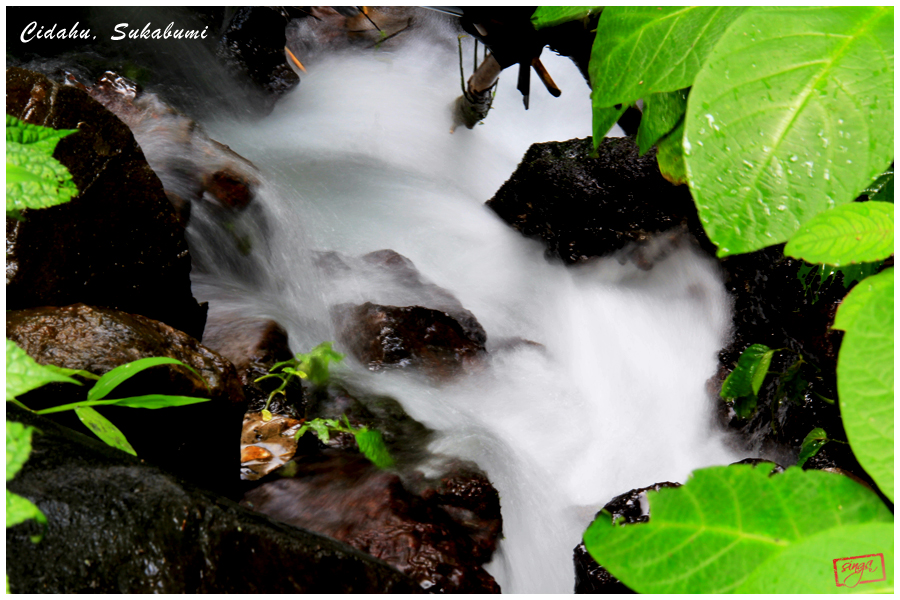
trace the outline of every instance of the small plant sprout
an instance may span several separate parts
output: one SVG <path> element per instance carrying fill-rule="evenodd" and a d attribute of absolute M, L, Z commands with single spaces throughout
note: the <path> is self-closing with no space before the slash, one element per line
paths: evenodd
<path fill-rule="evenodd" d="M 343 423 L 337 419 L 330 419 L 316 418 L 304 424 L 294 436 L 298 440 L 309 431 L 313 431 L 322 443 L 327 443 L 330 439 L 332 433 L 338 432 L 349 433 L 353 435 L 362 454 L 380 469 L 385 469 L 394 465 L 394 461 L 389 452 L 380 431 L 371 429 L 364 426 L 358 429 L 352 427 L 347 416 L 342 415 Z"/>
<path fill-rule="evenodd" d="M 285 391 L 292 378 L 306 379 L 317 386 L 325 385 L 330 378 L 329 369 L 329 363 L 343 361 L 344 355 L 333 350 L 331 342 L 323 342 L 307 353 L 298 353 L 291 359 L 277 363 L 270 368 L 269 373 L 255 380 L 256 383 L 273 377 L 282 380 L 275 390 L 270 393 L 262 413 L 263 420 L 269 422 L 272 418 L 272 414 L 268 409 L 274 396 L 279 394 L 285 397 Z"/>

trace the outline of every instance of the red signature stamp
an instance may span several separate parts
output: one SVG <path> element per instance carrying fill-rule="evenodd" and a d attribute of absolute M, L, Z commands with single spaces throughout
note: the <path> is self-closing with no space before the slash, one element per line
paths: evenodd
<path fill-rule="evenodd" d="M 860 584 L 872 583 L 886 580 L 885 568 L 883 553 L 853 557 L 833 559 L 836 587 L 848 587 L 853 588 Z"/>

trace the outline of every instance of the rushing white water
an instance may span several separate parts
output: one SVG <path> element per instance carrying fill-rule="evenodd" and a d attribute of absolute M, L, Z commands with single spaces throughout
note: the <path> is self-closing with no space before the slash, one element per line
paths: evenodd
<path fill-rule="evenodd" d="M 388 247 L 410 258 L 425 277 L 451 291 L 482 322 L 490 341 L 517 336 L 543 344 L 495 352 L 488 369 L 441 385 L 401 371 L 371 373 L 349 359 L 337 370 L 345 379 L 397 398 L 412 416 L 439 432 L 434 450 L 471 459 L 484 468 L 501 494 L 505 538 L 489 569 L 506 592 L 572 592 L 574 582 L 572 551 L 596 511 L 615 495 L 660 481 L 684 480 L 692 469 L 734 460 L 712 425 L 712 407 L 704 383 L 714 372 L 729 320 L 726 297 L 713 263 L 684 245 L 647 272 L 609 258 L 573 269 L 545 259 L 541 243 L 525 239 L 483 206 L 512 172 L 530 143 L 590 135 L 590 92 L 571 61 L 544 53 L 544 62 L 564 94 L 558 100 L 548 96 L 534 77 L 530 111 L 524 111 L 513 73 L 503 73 L 494 108 L 482 126 L 450 134 L 449 104 L 461 92 L 454 38 L 448 47 L 412 43 L 399 51 L 333 56 L 311 65 L 301 84 L 261 123 L 204 123 L 211 136 L 229 145 L 260 167 L 266 181 L 258 199 L 269 226 L 255 243 L 256 265 L 244 273 L 225 263 L 195 281 L 195 295 L 213 308 L 275 318 L 287 328 L 294 351 L 304 351 L 323 340 L 336 339 L 327 308 L 336 299 L 398 304 L 406 291 L 350 281 L 330 281 L 311 267 L 312 250 L 335 250 L 356 255 Z M 220 251 L 193 226 L 192 252 L 213 255 Z"/>

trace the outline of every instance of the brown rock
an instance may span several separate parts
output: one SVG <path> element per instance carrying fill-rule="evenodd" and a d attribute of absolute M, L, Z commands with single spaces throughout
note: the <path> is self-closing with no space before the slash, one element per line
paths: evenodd
<path fill-rule="evenodd" d="M 475 364 L 485 351 L 484 344 L 468 335 L 459 322 L 445 312 L 417 306 L 398 307 L 378 305 L 368 302 L 354 307 L 340 306 L 335 311 L 340 338 L 350 352 L 370 369 L 420 367 L 434 375 L 445 376 L 456 374 L 467 366 Z"/>
<path fill-rule="evenodd" d="M 323 457 L 307 458 L 297 464 L 297 476 L 267 483 L 247 493 L 242 504 L 278 520 L 335 538 L 386 562 L 420 583 L 423 588 L 433 592 L 458 593 L 494 593 L 500 591 L 499 586 L 481 566 L 486 559 L 477 557 L 468 533 L 438 508 L 405 490 L 396 474 L 375 468 L 365 457 L 340 451 L 326 450 Z"/>
<path fill-rule="evenodd" d="M 25 222 L 7 219 L 7 308 L 12 310 L 40 306 L 65 306 L 79 302 L 121 310 L 159 320 L 198 338 L 202 335 L 206 311 L 191 295 L 190 280 L 191 263 L 183 232 L 160 183 L 128 128 L 113 114 L 77 87 L 57 85 L 42 75 L 18 68 L 7 69 L 6 112 L 36 125 L 80 130 L 60 141 L 53 155 L 69 169 L 80 193 L 69 203 L 44 209 L 25 211 Z"/>
<path fill-rule="evenodd" d="M 163 356 L 178 359 L 193 368 L 199 376 L 180 366 L 158 366 L 139 373 L 115 389 L 110 397 L 116 398 L 154 394 L 206 397 L 213 401 L 179 407 L 152 410 L 105 406 L 97 409 L 123 432 L 140 457 L 149 459 L 192 480 L 200 480 L 217 489 L 236 479 L 237 438 L 243 404 L 243 392 L 233 366 L 225 359 L 185 334 L 157 321 L 113 310 L 79 304 L 62 308 L 48 307 L 6 312 L 6 335 L 40 363 L 85 370 L 100 375 L 120 365 L 142 358 Z M 76 402 L 84 398 L 87 388 L 66 384 L 57 384 L 37 389 L 21 398 L 27 407 L 36 409 Z M 50 415 L 59 422 L 79 431 L 85 431 L 72 411 Z"/>

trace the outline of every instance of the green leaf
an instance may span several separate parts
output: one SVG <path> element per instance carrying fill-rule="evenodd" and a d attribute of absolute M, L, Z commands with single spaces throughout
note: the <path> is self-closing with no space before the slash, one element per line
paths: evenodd
<path fill-rule="evenodd" d="M 210 401 L 210 398 L 204 398 L 184 396 L 174 396 L 158 394 L 94 401 L 87 400 L 53 407 L 36 411 L 36 414 L 44 415 L 76 409 L 80 407 L 105 406 L 119 406 L 135 408 L 154 409 L 187 405 Z"/>
<path fill-rule="evenodd" d="M 746 418 L 756 406 L 756 398 L 765 378 L 775 351 L 762 344 L 753 344 L 742 353 L 734 370 L 728 375 L 723 383 L 720 395 L 724 400 L 736 400 L 750 397 L 753 401 L 740 408 L 736 401 L 735 409 L 742 418 Z"/>
<path fill-rule="evenodd" d="M 45 516 L 36 505 L 26 498 L 13 493 L 6 489 L 6 528 L 12 527 L 30 519 L 36 519 L 41 525 L 46 526 L 47 520 Z M 41 536 L 32 536 L 31 540 L 35 543 L 39 541 Z"/>
<path fill-rule="evenodd" d="M 890 168 L 882 174 L 863 190 L 863 194 L 868 196 L 870 200 L 886 202 L 893 204 L 893 190 L 894 180 L 893 163 Z"/>
<path fill-rule="evenodd" d="M 837 382 L 840 411 L 847 437 L 856 458 L 886 496 L 893 501 L 894 490 L 894 271 L 892 267 L 867 280 L 874 280 L 870 288 L 862 291 L 864 301 L 850 318 L 840 322 L 846 330 L 839 353 L 837 368 Z M 838 312 L 838 318 L 844 317 L 841 311 L 863 282 L 848 295 Z"/>
<path fill-rule="evenodd" d="M 9 481 L 16 475 L 28 458 L 31 452 L 31 439 L 35 428 L 19 423 L 6 420 L 6 480 Z"/>
<path fill-rule="evenodd" d="M 63 165 L 52 156 L 59 139 L 78 130 L 56 130 L 42 126 L 25 123 L 7 114 L 6 121 L 6 206 L 7 212 L 17 213 L 25 208 L 43 208 L 67 202 L 78 192 L 69 172 Z"/>
<path fill-rule="evenodd" d="M 612 6 L 604 9 L 600 17 L 589 63 L 589 71 L 595 107 L 607 107 L 623 103 L 627 104 L 660 92 L 671 92 L 691 86 L 706 57 L 730 23 L 747 9 L 739 7 L 660 7 Z"/>
<path fill-rule="evenodd" d="M 827 434 L 823 428 L 814 428 L 803 440 L 796 465 L 798 467 L 802 467 L 808 459 L 816 455 L 821 448 L 829 441 Z"/>
<path fill-rule="evenodd" d="M 888 293 L 888 289 L 893 289 L 893 267 L 879 274 L 866 278 L 854 288 L 842 301 L 838 309 L 832 328 L 840 330 L 847 331 L 852 328 L 859 310 L 869 302 L 870 298 L 878 296 L 883 296 Z"/>
<path fill-rule="evenodd" d="M 894 208 L 892 204 L 881 202 L 853 202 L 818 214 L 802 225 L 786 245 L 783 254 L 797 258 L 801 258 L 811 263 L 822 263 L 841 267 L 847 264 L 880 261 L 893 254 L 894 231 L 893 226 Z"/>
<path fill-rule="evenodd" d="M 151 357 L 137 360 L 116 367 L 103 375 L 89 392 L 87 398 L 91 401 L 103 399 L 119 385 L 136 374 L 146 369 L 161 365 L 178 365 L 188 369 L 199 377 L 199 373 L 195 370 L 177 359 L 165 357 Z"/>
<path fill-rule="evenodd" d="M 7 338 L 6 343 L 6 399 L 10 400 L 49 383 L 56 382 L 73 383 L 77 385 L 81 385 L 79 381 L 58 373 L 39 364 L 13 342 Z"/>
<path fill-rule="evenodd" d="M 622 105 L 618 107 L 599 108 L 592 100 L 593 111 L 592 120 L 593 146 L 596 151 L 603 139 L 617 122 L 627 109 L 628 105 Z"/>
<path fill-rule="evenodd" d="M 712 593 L 733 592 L 749 579 L 759 565 L 809 537 L 836 527 L 867 523 L 893 523 L 893 515 L 875 493 L 845 476 L 821 471 L 806 471 L 793 467 L 770 477 L 771 464 L 755 468 L 747 464 L 697 470 L 681 488 L 666 488 L 647 494 L 651 514 L 649 522 L 622 526 L 612 524 L 609 513 L 603 512 L 586 531 L 584 539 L 588 552 L 614 576 L 639 593 Z M 859 554 L 869 554 L 865 548 Z"/>
<path fill-rule="evenodd" d="M 743 14 L 725 32 L 694 81 L 686 115 L 685 132 L 686 165 L 690 184 L 704 228 L 722 256 L 752 251 L 788 240 L 808 219 L 829 208 L 849 202 L 893 160 L 893 7 L 804 7 L 800 8 L 757 8 Z"/>
<path fill-rule="evenodd" d="M 391 456 L 384 442 L 381 432 L 376 430 L 370 430 L 365 427 L 353 432 L 360 450 L 363 454 L 367 458 L 380 469 L 385 469 L 394 465 L 394 461 Z"/>
<path fill-rule="evenodd" d="M 687 103 L 688 89 L 671 92 L 656 93 L 644 98 L 644 108 L 636 138 L 636 142 L 642 155 L 646 152 L 664 136 L 672 131 L 679 123 L 685 113 Z"/>
<path fill-rule="evenodd" d="M 657 161 L 662 175 L 666 179 L 674 184 L 678 185 L 687 183 L 687 175 L 685 167 L 683 143 L 684 123 L 683 120 L 673 131 L 658 141 Z"/>
<path fill-rule="evenodd" d="M 333 350 L 332 347 L 332 342 L 323 342 L 305 354 L 297 354 L 295 360 L 300 372 L 304 373 L 310 381 L 316 385 L 324 385 L 329 379 L 329 363 L 343 361 L 344 355 Z M 284 372 L 289 372 L 286 367 Z"/>
<path fill-rule="evenodd" d="M 83 424 L 87 426 L 97 437 L 106 443 L 111 446 L 136 456 L 138 455 L 120 430 L 107 419 L 92 408 L 83 406 L 75 408 L 76 414 Z"/>
<path fill-rule="evenodd" d="M 540 29 L 559 25 L 570 21 L 587 19 L 588 17 L 601 11 L 603 7 L 597 6 L 539 6 L 532 16 L 531 21 L 535 29 Z"/>
<path fill-rule="evenodd" d="M 806 538 L 760 564 L 738 589 L 736 593 L 763 594 L 818 594 L 842 592 L 868 593 L 892 593 L 894 588 L 894 524 L 882 523 L 868 523 L 832 528 Z M 866 565 L 865 576 L 870 582 L 861 584 L 863 569 L 843 568 L 847 562 Z M 835 559 L 875 554 L 861 559 L 839 561 L 836 572 Z M 884 577 L 885 581 L 875 581 Z"/>

